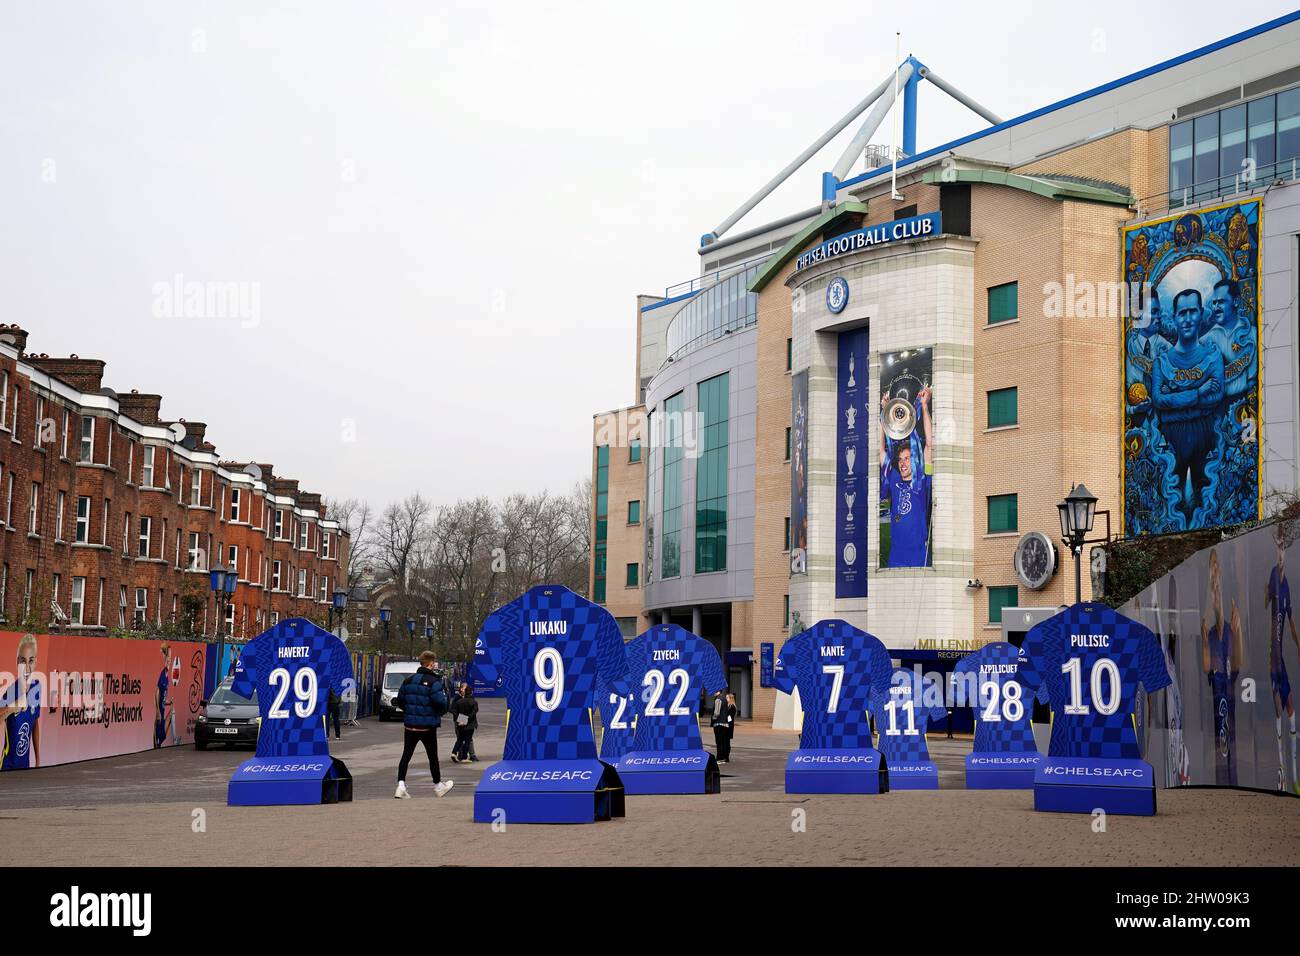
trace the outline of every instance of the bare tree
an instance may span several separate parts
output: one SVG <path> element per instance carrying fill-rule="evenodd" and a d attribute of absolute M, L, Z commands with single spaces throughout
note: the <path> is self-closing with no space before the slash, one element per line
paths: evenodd
<path fill-rule="evenodd" d="M 378 540 L 376 547 L 378 566 L 387 572 L 399 594 L 405 594 L 410 581 L 410 575 L 427 541 L 432 505 L 416 491 L 399 503 L 391 504 L 383 511 L 377 531 Z"/>
<path fill-rule="evenodd" d="M 326 499 L 326 515 L 339 524 L 342 530 L 348 537 L 348 573 L 347 588 L 350 592 L 366 571 L 371 570 L 375 559 L 375 528 L 373 522 L 371 505 L 366 501 L 354 497 L 340 500 Z"/>

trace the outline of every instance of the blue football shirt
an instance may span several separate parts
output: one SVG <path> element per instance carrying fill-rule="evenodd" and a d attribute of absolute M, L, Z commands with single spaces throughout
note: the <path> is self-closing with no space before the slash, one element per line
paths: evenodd
<path fill-rule="evenodd" d="M 668 624 L 651 627 L 627 645 L 629 679 L 638 697 L 638 711 L 634 750 L 640 751 L 664 751 L 697 750 L 702 748 L 698 714 L 702 694 L 712 694 L 727 687 L 721 656 L 710 642 L 676 625 Z"/>
<path fill-rule="evenodd" d="M 281 622 L 252 640 L 245 646 L 235 667 L 231 689 L 236 694 L 251 699 L 256 692 L 261 719 L 256 751 L 258 757 L 328 756 L 328 747 L 323 718 L 330 689 L 341 698 L 353 683 L 352 661 L 345 646 L 338 637 L 302 618 L 292 618 Z"/>
<path fill-rule="evenodd" d="M 880 498 L 889 501 L 890 541 L 888 567 L 917 567 L 927 565 L 929 528 L 928 519 L 932 477 L 923 470 L 907 481 L 903 480 L 896 469 L 887 464 L 881 469 Z"/>
<path fill-rule="evenodd" d="M 591 710 L 597 704 L 596 682 L 603 677 L 617 693 L 627 693 L 627 663 L 621 631 L 608 611 L 561 586 L 545 585 L 532 588 L 515 601 L 499 610 L 492 628 L 482 631 L 487 657 L 497 665 L 507 695 L 508 717 L 503 760 L 596 759 Z"/>
<path fill-rule="evenodd" d="M 1148 628 L 1098 603 L 1086 602 L 1074 605 L 1030 629 L 1021 648 L 1029 660 L 1019 667 L 1017 676 L 1027 692 L 1045 686 L 1053 714 L 1049 756 L 1100 759 L 1140 759 L 1134 716 L 1139 684 L 1150 694 L 1167 686 L 1171 679 L 1156 637 Z"/>
<path fill-rule="evenodd" d="M 800 744 L 801 749 L 868 749 L 873 747 L 868 711 L 871 696 L 889 685 L 892 664 L 887 650 L 877 638 L 841 620 L 822 620 L 812 627 L 789 639 L 782 648 L 781 657 L 799 692 L 804 716 Z"/>
<path fill-rule="evenodd" d="M 1028 663 L 1028 656 L 1009 642 L 998 641 L 986 645 L 961 660 L 954 670 L 958 704 L 973 707 L 976 721 L 974 751 L 1000 753 L 1036 752 L 1037 748 L 1032 732 L 1032 706 L 1035 698 L 1046 704 L 1048 698 L 1046 687 L 1039 687 L 1036 693 L 1027 693 L 1018 678 L 1019 670 Z"/>
<path fill-rule="evenodd" d="M 602 679 L 597 682 L 597 701 L 602 723 L 602 734 L 600 750 L 601 759 L 612 763 L 634 749 L 635 730 L 638 717 L 637 696 L 634 692 L 619 693 L 611 682 Z"/>
<path fill-rule="evenodd" d="M 1235 719 L 1236 685 L 1240 673 L 1234 669 L 1233 657 L 1235 641 L 1229 618 L 1208 627 L 1207 639 L 1211 668 L 1207 676 L 1212 697 L 1215 728 L 1215 758 L 1216 784 L 1222 786 L 1235 786 L 1237 781 L 1235 735 Z"/>
<path fill-rule="evenodd" d="M 925 736 L 930 723 L 945 718 L 947 714 L 941 688 L 933 680 L 920 678 L 914 671 L 900 667 L 893 670 L 887 685 L 874 691 L 869 710 L 876 723 L 878 746 L 887 768 L 898 764 L 924 763 L 930 760 Z"/>
<path fill-rule="evenodd" d="M 21 709 L 5 718 L 5 736 L 3 754 L 0 758 L 0 770 L 30 769 L 31 765 L 31 747 L 35 724 L 41 714 L 43 696 L 40 682 L 34 679 L 29 682 L 25 695 L 19 690 L 17 680 L 8 686 L 0 702 L 0 706 L 7 707 L 19 706 Z"/>

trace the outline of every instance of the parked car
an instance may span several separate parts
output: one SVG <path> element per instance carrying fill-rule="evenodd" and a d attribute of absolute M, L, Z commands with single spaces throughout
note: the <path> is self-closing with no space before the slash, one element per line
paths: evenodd
<path fill-rule="evenodd" d="M 419 664 L 413 661 L 387 662 L 383 678 L 378 709 L 379 720 L 384 721 L 401 718 L 403 713 L 397 698 L 397 693 L 404 681 L 418 670 Z"/>
<path fill-rule="evenodd" d="M 256 694 L 250 700 L 234 693 L 231 689 L 233 678 L 225 678 L 218 687 L 210 700 L 202 701 L 202 709 L 197 719 L 195 730 L 195 748 L 200 751 L 205 750 L 209 744 L 244 745 L 256 747 L 260 726 L 260 714 Z"/>

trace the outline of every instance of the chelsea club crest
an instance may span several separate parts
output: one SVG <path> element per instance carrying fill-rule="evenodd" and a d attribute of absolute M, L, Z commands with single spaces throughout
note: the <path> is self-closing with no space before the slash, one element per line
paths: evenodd
<path fill-rule="evenodd" d="M 846 280 L 842 277 L 834 277 L 827 286 L 826 299 L 827 308 L 834 314 L 839 314 L 846 307 L 849 296 L 849 288 Z"/>

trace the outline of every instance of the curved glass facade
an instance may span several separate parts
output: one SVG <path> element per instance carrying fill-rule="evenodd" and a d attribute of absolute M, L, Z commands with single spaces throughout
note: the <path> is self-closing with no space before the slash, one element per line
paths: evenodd
<path fill-rule="evenodd" d="M 669 325 L 666 336 L 666 352 L 668 358 L 674 360 L 685 354 L 720 338 L 728 332 L 746 328 L 756 324 L 758 295 L 748 292 L 748 287 L 764 263 L 760 263 L 724 279 L 702 292 L 678 312 Z"/>

